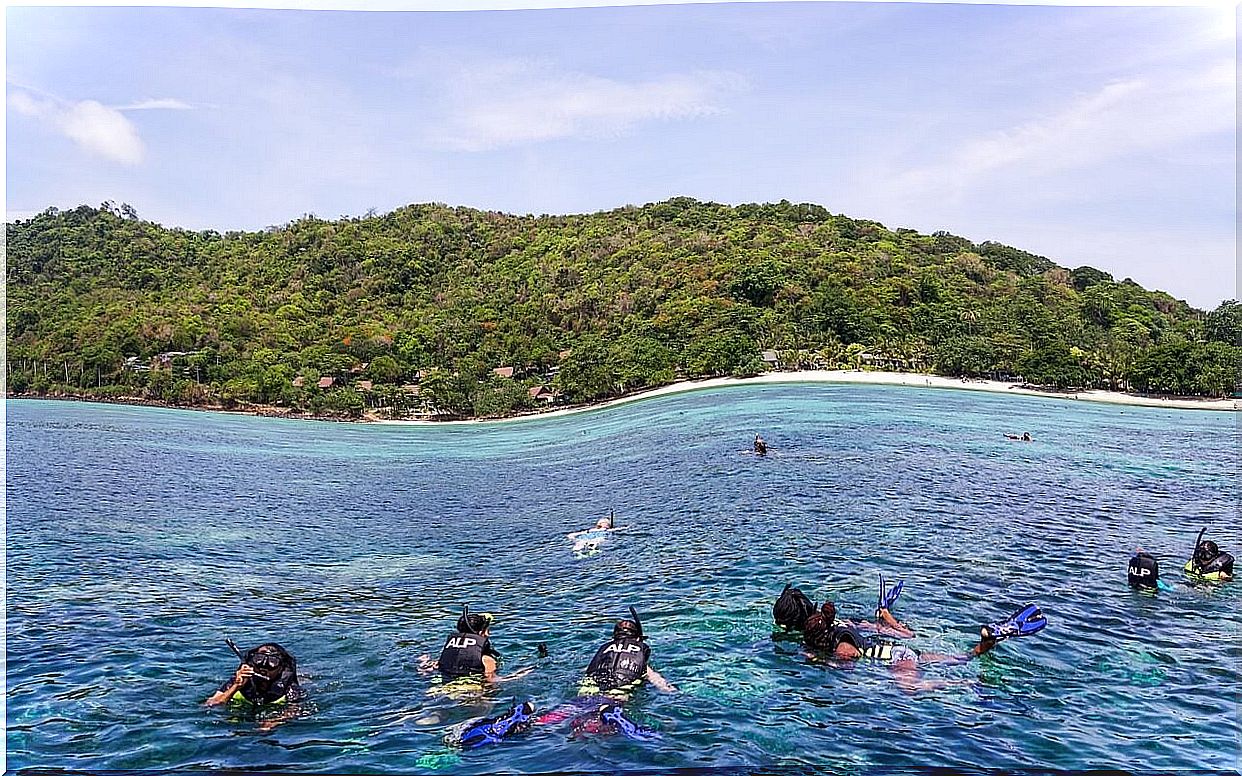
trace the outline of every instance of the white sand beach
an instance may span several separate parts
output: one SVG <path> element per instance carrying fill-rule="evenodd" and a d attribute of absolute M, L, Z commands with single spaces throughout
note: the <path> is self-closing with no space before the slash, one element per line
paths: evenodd
<path fill-rule="evenodd" d="M 954 378 L 924 374 L 850 370 L 809 370 L 786 372 L 771 372 L 749 378 L 725 377 L 685 381 L 596 404 L 557 409 L 498 419 L 472 419 L 457 421 L 408 420 L 376 419 L 379 423 L 402 424 L 484 423 L 509 422 L 579 413 L 660 396 L 732 385 L 809 383 L 838 383 L 896 385 L 935 389 L 970 390 L 1013 395 L 1018 394 L 1060 400 L 1087 401 L 1136 406 L 1233 411 L 1242 409 L 1242 400 L 1228 399 L 1195 399 L 1183 398 L 1167 399 L 1139 396 L 1125 393 L 1093 390 L 1077 392 L 1055 392 L 1022 388 L 1017 384 L 997 381 Z"/>

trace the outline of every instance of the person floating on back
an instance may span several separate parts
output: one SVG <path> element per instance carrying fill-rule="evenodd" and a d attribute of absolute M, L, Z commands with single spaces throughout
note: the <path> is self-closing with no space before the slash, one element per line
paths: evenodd
<path fill-rule="evenodd" d="M 1196 579 L 1212 582 L 1224 582 L 1233 579 L 1233 571 L 1234 559 L 1232 555 L 1221 550 L 1214 541 L 1201 539 L 1206 530 L 1206 526 L 1199 532 L 1191 559 L 1187 561 L 1183 569 L 1184 573 Z"/>

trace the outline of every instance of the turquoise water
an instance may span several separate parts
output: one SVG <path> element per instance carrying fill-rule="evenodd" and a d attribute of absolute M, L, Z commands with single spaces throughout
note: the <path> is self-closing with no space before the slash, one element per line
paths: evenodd
<path fill-rule="evenodd" d="M 1240 583 L 1213 590 L 1182 586 L 1153 598 L 1125 588 L 1125 562 L 1138 543 L 1158 556 L 1170 582 L 1204 522 L 1217 542 L 1239 556 L 1237 416 L 902 387 L 795 385 L 734 387 L 665 397 L 576 415 L 500 424 L 423 427 L 343 425 L 144 408 L 28 401 L 7 404 L 7 766 L 95 769 L 224 768 L 336 772 L 529 772 L 807 765 L 848 772 L 908 766 L 1182 769 L 1239 769 Z M 873 608 L 877 572 L 907 580 L 897 613 L 919 633 L 909 644 L 921 651 L 956 652 L 972 646 L 980 623 L 998 619 L 1028 599 L 1040 602 L 1051 624 L 1038 636 L 1006 642 L 979 661 L 925 671 L 951 685 L 911 696 L 876 665 L 837 670 L 808 663 L 791 642 L 771 640 L 770 605 L 787 580 L 858 618 Z M 676 696 L 643 689 L 628 710 L 664 737 L 649 744 L 546 727 L 489 749 L 457 754 L 440 743 L 449 726 L 526 697 L 545 707 L 574 694 L 580 672 L 630 603 L 643 613 L 656 667 L 682 690 Z M 271 638 L 293 651 L 312 701 L 303 717 L 263 733 L 251 718 L 199 705 L 236 666 L 225 637 L 247 647 Z M 535 665 L 534 673 L 465 704 L 430 695 L 417 656 L 438 651 L 462 603 L 499 614 L 492 633 L 508 671 Z M 566 536 L 612 510 L 621 528 L 588 557 L 576 557 Z M 770 442 L 766 459 L 749 452 L 756 431 Z M 1002 432 L 1033 432 L 1031 444 L 1005 441 Z"/>

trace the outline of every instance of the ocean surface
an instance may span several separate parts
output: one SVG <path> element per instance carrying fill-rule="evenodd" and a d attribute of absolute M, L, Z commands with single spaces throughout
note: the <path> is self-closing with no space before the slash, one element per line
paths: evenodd
<path fill-rule="evenodd" d="M 846 773 L 919 766 L 1002 768 L 1120 768 L 1143 772 L 1241 768 L 1242 581 L 1212 589 L 1178 581 L 1199 529 L 1240 558 L 1238 415 L 917 388 L 822 384 L 730 387 L 662 397 L 562 417 L 451 426 L 350 425 L 147 408 L 20 400 L 7 403 L 7 767 L 133 770 L 231 768 L 331 773 L 515 773 L 728 767 L 755 769 L 808 766 Z M 795 642 L 773 638 L 772 603 L 787 581 L 858 619 L 874 610 L 878 573 L 906 582 L 894 612 L 918 633 L 908 644 L 921 652 L 958 653 L 974 645 L 980 624 L 1001 619 L 1027 600 L 1041 604 L 1050 625 L 1038 635 L 1006 641 L 980 660 L 923 669 L 940 687 L 910 694 L 879 664 L 842 668 L 808 661 Z M 626 709 L 661 737 L 647 742 L 544 725 L 494 746 L 462 753 L 442 742 L 451 727 L 528 698 L 544 709 L 574 697 L 583 668 L 631 604 L 641 613 L 656 667 L 680 692 L 638 691 Z M 273 639 L 293 652 L 310 699 L 292 720 L 266 732 L 249 713 L 201 704 L 238 665 L 224 639 L 249 647 Z M 435 681 L 419 670 L 419 655 L 437 653 L 464 603 L 497 616 L 491 637 L 504 656 L 502 673 L 533 665 L 530 675 L 460 701 L 430 692 Z M 1125 564 L 1137 545 L 1155 554 L 1174 589 L 1149 596 L 1126 588 Z M 612 511 L 620 527 L 592 555 L 577 558 L 566 536 Z M 750 451 L 757 431 L 770 443 L 766 458 Z M 1008 442 L 1001 432 L 1025 432 L 1036 441 Z"/>

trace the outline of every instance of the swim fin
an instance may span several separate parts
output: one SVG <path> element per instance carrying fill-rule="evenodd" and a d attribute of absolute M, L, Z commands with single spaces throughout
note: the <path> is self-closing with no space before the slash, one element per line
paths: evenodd
<path fill-rule="evenodd" d="M 900 595 L 904 587 L 904 581 L 900 579 L 892 589 L 886 589 L 886 584 L 883 575 L 880 575 L 879 592 L 876 617 L 879 618 L 879 610 L 884 609 L 891 609 Z"/>
<path fill-rule="evenodd" d="M 535 706 L 529 700 L 513 707 L 510 711 L 503 715 L 479 720 L 466 729 L 461 735 L 459 743 L 464 748 L 470 749 L 489 744 L 498 743 L 511 734 L 521 732 L 529 728 L 533 721 Z"/>
<path fill-rule="evenodd" d="M 650 729 L 642 727 L 624 715 L 622 708 L 619 704 L 606 704 L 600 707 L 598 714 L 601 723 L 614 726 L 620 733 L 628 738 L 636 740 L 647 740 L 660 737 L 658 733 Z"/>
<path fill-rule="evenodd" d="M 1028 603 L 1002 622 L 985 625 L 981 630 L 981 634 L 984 639 L 1001 640 L 1007 638 L 1024 636 L 1033 634 L 1041 630 L 1047 625 L 1047 621 L 1039 607 L 1033 603 Z"/>

